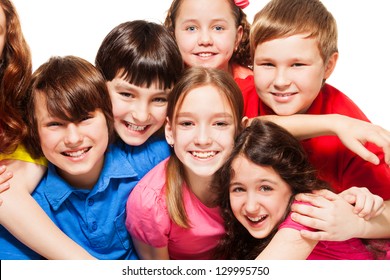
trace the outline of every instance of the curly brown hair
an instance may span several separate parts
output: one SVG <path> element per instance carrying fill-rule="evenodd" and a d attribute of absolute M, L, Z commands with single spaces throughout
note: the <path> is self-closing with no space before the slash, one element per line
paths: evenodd
<path fill-rule="evenodd" d="M 216 250 L 216 259 L 255 259 L 268 244 L 278 229 L 278 224 L 273 230 L 267 238 L 261 239 L 254 238 L 240 223 L 235 217 L 231 209 L 229 195 L 229 191 L 230 181 L 233 175 L 232 163 L 240 154 L 257 165 L 272 167 L 291 188 L 292 192 L 290 203 L 285 212 L 284 216 L 280 222 L 284 220 L 288 213 L 295 194 L 305 192 L 310 192 L 317 189 L 330 189 L 327 183 L 318 179 L 316 170 L 311 165 L 308 160 L 307 155 L 296 138 L 283 128 L 271 122 L 265 122 L 255 119 L 236 139 L 235 145 L 232 153 L 226 162 L 217 172 L 214 178 L 213 187 L 218 194 L 218 204 L 225 222 L 225 228 L 226 232 Z"/>
<path fill-rule="evenodd" d="M 23 110 L 22 101 L 31 78 L 32 70 L 32 63 L 30 50 L 22 32 L 21 26 L 17 12 L 13 4 L 8 0 L 0 0 L 0 8 L 4 11 L 6 24 L 5 29 L 5 43 L 4 48 L 1 53 L 0 80 L 0 153 L 12 153 L 16 148 L 24 139 L 27 133 L 27 128 L 23 120 L 23 114 L 25 110 Z"/>

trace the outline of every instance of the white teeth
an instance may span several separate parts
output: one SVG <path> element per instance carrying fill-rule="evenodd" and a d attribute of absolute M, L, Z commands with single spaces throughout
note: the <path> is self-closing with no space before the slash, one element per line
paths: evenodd
<path fill-rule="evenodd" d="M 264 220 L 266 217 L 266 215 L 261 215 L 263 216 L 255 217 L 249 217 L 247 216 L 248 219 L 253 222 L 259 222 L 260 220 Z"/>
<path fill-rule="evenodd" d="M 127 123 L 127 127 L 132 130 L 137 131 L 141 131 L 145 130 L 147 126 L 139 126 L 129 123 Z"/>
<path fill-rule="evenodd" d="M 276 96 L 281 97 L 285 97 L 293 95 L 293 93 L 287 93 L 285 94 L 275 94 Z"/>
<path fill-rule="evenodd" d="M 203 57 L 208 57 L 212 56 L 212 53 L 199 53 L 198 56 Z"/>
<path fill-rule="evenodd" d="M 79 157 L 81 156 L 89 150 L 89 148 L 88 148 L 74 152 L 63 152 L 64 155 L 71 157 Z"/>
<path fill-rule="evenodd" d="M 212 157 L 216 155 L 216 152 L 215 151 L 201 152 L 194 152 L 196 151 L 192 152 L 192 155 L 199 158 L 204 159 Z"/>

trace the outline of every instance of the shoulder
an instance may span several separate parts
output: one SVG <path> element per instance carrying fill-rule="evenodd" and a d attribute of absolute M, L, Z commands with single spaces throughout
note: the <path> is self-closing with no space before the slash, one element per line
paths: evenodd
<path fill-rule="evenodd" d="M 15 151 L 13 153 L 9 154 L 0 154 L 0 161 L 6 159 L 17 160 L 25 162 L 37 164 L 47 166 L 47 160 L 44 158 L 40 158 L 36 159 L 32 158 L 23 145 L 19 145 Z"/>
<path fill-rule="evenodd" d="M 249 76 L 253 76 L 253 71 L 249 67 L 245 67 L 240 65 L 236 63 L 235 63 L 233 64 L 232 65 L 232 72 L 234 79 L 238 78 L 240 79 L 244 79 L 248 77 Z"/>
<path fill-rule="evenodd" d="M 126 226 L 132 237 L 155 247 L 167 246 L 167 237 L 170 230 L 171 222 L 166 205 L 165 192 L 165 160 L 159 164 L 148 173 L 136 186 L 130 194 L 126 206 Z"/>
<path fill-rule="evenodd" d="M 319 93 L 313 102 L 311 106 L 307 112 L 307 114 L 339 114 L 355 118 L 362 120 L 369 121 L 368 119 L 359 107 L 346 95 L 342 92 L 336 88 L 328 84 L 324 84 Z"/>
<path fill-rule="evenodd" d="M 300 230 L 304 229 L 312 231 L 314 230 L 310 228 L 302 225 L 292 220 L 291 216 L 291 212 L 290 212 L 286 219 L 280 224 L 279 229 L 286 228 L 294 229 L 299 231 Z M 305 204 L 310 205 L 309 203 L 304 202 L 294 201 L 293 203 L 301 204 Z"/>
<path fill-rule="evenodd" d="M 147 173 L 139 182 L 135 187 L 131 193 L 128 202 L 128 206 L 131 208 L 146 208 L 152 208 L 158 205 L 165 209 L 165 194 L 164 196 L 165 180 L 166 176 L 165 175 L 167 159 L 161 162 Z"/>

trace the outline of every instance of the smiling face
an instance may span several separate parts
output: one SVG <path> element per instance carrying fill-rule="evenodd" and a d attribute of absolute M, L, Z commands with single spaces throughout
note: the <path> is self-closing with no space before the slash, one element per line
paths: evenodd
<path fill-rule="evenodd" d="M 104 154 L 107 148 L 109 138 L 106 119 L 103 113 L 99 110 L 92 112 L 87 116 L 76 123 L 63 120 L 50 115 L 46 106 L 46 100 L 41 93 L 37 93 L 35 103 L 35 114 L 37 122 L 37 128 L 43 154 L 48 160 L 57 167 L 58 172 L 63 178 L 69 182 L 73 182 L 76 175 L 81 183 L 83 181 L 93 182 L 97 180 L 103 165 L 104 159 Z"/>
<path fill-rule="evenodd" d="M 181 105 L 174 114 L 174 119 L 166 124 L 166 137 L 169 144 L 173 144 L 175 153 L 179 159 L 183 164 L 190 181 L 200 177 L 208 179 L 212 177 L 216 170 L 221 167 L 233 148 L 235 128 L 235 118 L 231 108 L 226 98 L 212 85 L 205 85 L 190 90 L 185 97 Z"/>
<path fill-rule="evenodd" d="M 230 5 L 227 0 L 186 0 L 182 2 L 177 18 L 175 21 L 175 37 L 185 64 L 189 66 L 200 66 L 204 67 L 217 68 L 228 71 L 229 67 L 229 62 L 242 37 L 243 32 L 241 26 L 237 27 L 235 21 Z"/>
<path fill-rule="evenodd" d="M 256 165 L 241 154 L 232 161 L 233 176 L 229 188 L 230 204 L 234 215 L 237 219 L 248 231 L 254 238 L 264 238 L 268 236 L 282 218 L 285 212 L 292 194 L 290 186 L 279 176 L 272 167 Z"/>
<path fill-rule="evenodd" d="M 124 79 L 117 76 L 112 81 L 108 81 L 107 84 L 113 107 L 114 123 L 115 129 L 120 138 L 128 145 L 137 146 L 142 145 L 151 136 L 164 125 L 166 116 L 168 90 L 160 90 L 154 83 L 149 87 L 139 87 L 129 83 Z"/>
<path fill-rule="evenodd" d="M 306 34 L 299 34 L 288 37 L 271 40 L 260 44 L 256 47 L 254 57 L 254 73 L 256 89 L 260 99 L 278 115 L 290 115 L 298 113 L 305 113 L 311 105 L 318 94 L 323 84 L 324 80 L 330 76 L 336 64 L 338 54 L 334 53 L 325 65 L 320 54 L 317 41 L 312 38 L 306 38 Z"/>

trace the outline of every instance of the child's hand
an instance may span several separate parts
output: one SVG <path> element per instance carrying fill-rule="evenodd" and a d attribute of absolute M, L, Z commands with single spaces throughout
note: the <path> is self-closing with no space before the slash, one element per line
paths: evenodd
<path fill-rule="evenodd" d="M 335 132 L 345 146 L 365 160 L 370 162 L 376 165 L 379 164 L 379 158 L 374 154 L 365 148 L 364 145 L 368 142 L 372 143 L 383 149 L 386 164 L 390 166 L 390 131 L 387 130 L 377 125 L 367 122 L 349 117 L 340 115 L 336 117 L 340 120 L 335 122 Z"/>
<path fill-rule="evenodd" d="M 354 205 L 354 213 L 358 215 L 366 220 L 368 220 L 381 214 L 385 208 L 385 205 L 383 200 L 380 196 L 372 194 L 367 188 L 361 187 L 352 187 L 338 194 L 342 197 L 342 198 L 352 205 Z"/>
<path fill-rule="evenodd" d="M 365 220 L 354 213 L 354 207 L 339 195 L 327 190 L 321 190 L 311 194 L 298 194 L 295 198 L 296 200 L 309 203 L 310 205 L 293 203 L 291 210 L 295 213 L 292 213 L 291 218 L 295 221 L 305 226 L 319 230 L 315 231 L 301 230 L 302 237 L 314 240 L 341 241 L 359 236 L 360 230 L 362 230 L 362 223 Z"/>
<path fill-rule="evenodd" d="M 0 165 L 0 193 L 1 193 L 9 189 L 10 185 L 8 181 L 9 181 L 10 178 L 12 178 L 12 173 L 10 172 L 6 172 L 6 166 L 2 165 L 1 167 Z M 3 202 L 0 196 L 0 206 Z"/>

